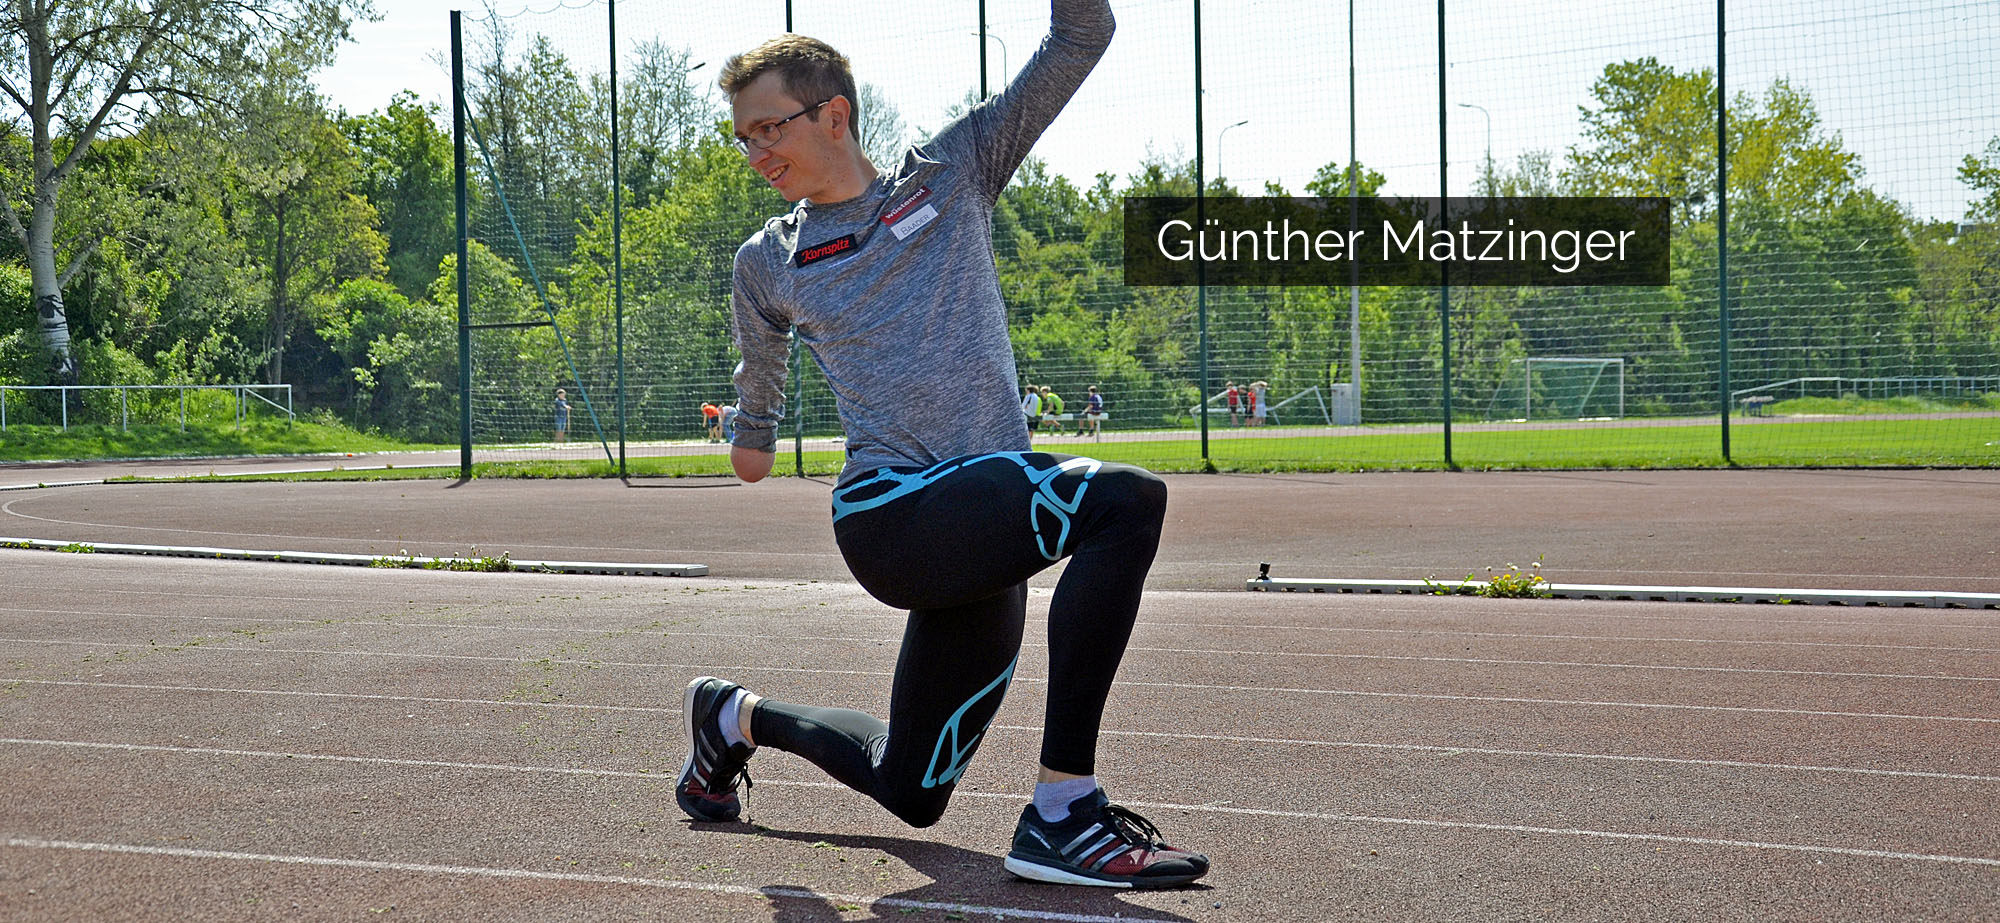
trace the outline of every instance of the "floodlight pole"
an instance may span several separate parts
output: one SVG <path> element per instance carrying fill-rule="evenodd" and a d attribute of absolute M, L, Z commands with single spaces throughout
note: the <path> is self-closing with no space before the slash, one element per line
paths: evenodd
<path fill-rule="evenodd" d="M 1247 124 L 1249 120 L 1245 119 L 1225 127 L 1218 133 L 1217 152 L 1218 169 L 1216 174 L 1219 181 L 1225 177 L 1222 166 L 1221 156 L 1223 149 L 1223 140 L 1226 136 L 1227 131 Z"/>
<path fill-rule="evenodd" d="M 1494 181 L 1491 136 L 1491 121 L 1490 112 L 1483 107 L 1476 104 L 1460 102 L 1459 107 L 1475 109 L 1481 112 L 1485 118 L 1486 138 L 1484 173 L 1487 181 L 1486 195 L 1490 197 L 1497 192 Z"/>

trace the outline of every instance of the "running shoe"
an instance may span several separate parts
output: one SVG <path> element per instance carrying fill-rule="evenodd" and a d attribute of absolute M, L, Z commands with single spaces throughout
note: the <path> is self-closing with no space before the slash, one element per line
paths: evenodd
<path fill-rule="evenodd" d="M 694 679 L 686 688 L 683 703 L 684 722 L 691 739 L 691 752 L 679 776 L 675 790 L 679 807 L 697 821 L 726 822 L 738 820 L 741 813 L 741 802 L 737 790 L 739 779 L 746 788 L 751 785 L 746 763 L 756 748 L 743 744 L 730 744 L 721 733 L 719 719 L 722 707 L 741 686 L 718 678 L 704 676 Z"/>
<path fill-rule="evenodd" d="M 1164 888 L 1187 884 L 1203 876 L 1210 869 L 1207 856 L 1175 849 L 1162 841 L 1156 827 L 1137 813 L 1109 802 L 1101 788 L 1071 803 L 1069 817 L 1058 823 L 1047 823 L 1031 803 L 1023 811 L 1004 867 L 1017 876 L 1028 880 L 1088 886 L 1146 889 Z"/>

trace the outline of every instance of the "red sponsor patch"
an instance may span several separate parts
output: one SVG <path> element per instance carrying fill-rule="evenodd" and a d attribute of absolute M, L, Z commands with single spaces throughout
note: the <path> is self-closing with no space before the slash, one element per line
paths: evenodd
<path fill-rule="evenodd" d="M 795 254 L 796 264 L 801 267 L 850 251 L 855 247 L 856 242 L 855 235 L 849 234 L 830 241 L 800 249 Z"/>
<path fill-rule="evenodd" d="M 889 225 L 894 225 L 910 214 L 929 198 L 931 193 L 927 186 L 921 186 L 912 196 L 899 205 L 895 207 L 881 218 L 882 223 Z"/>

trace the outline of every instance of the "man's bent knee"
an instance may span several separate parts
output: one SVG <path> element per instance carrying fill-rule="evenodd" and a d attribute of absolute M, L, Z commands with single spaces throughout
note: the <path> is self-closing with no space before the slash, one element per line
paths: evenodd
<path fill-rule="evenodd" d="M 934 789 L 892 793 L 880 799 L 881 804 L 900 820 L 914 828 L 925 828 L 936 824 L 942 817 L 949 803 L 953 787 L 942 787 Z"/>

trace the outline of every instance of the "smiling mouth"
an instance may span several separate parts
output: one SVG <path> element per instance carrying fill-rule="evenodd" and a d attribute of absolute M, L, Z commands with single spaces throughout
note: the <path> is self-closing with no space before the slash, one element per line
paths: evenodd
<path fill-rule="evenodd" d="M 778 168 L 774 171 L 765 174 L 767 181 L 775 186 L 779 179 L 789 171 L 789 164 Z"/>

